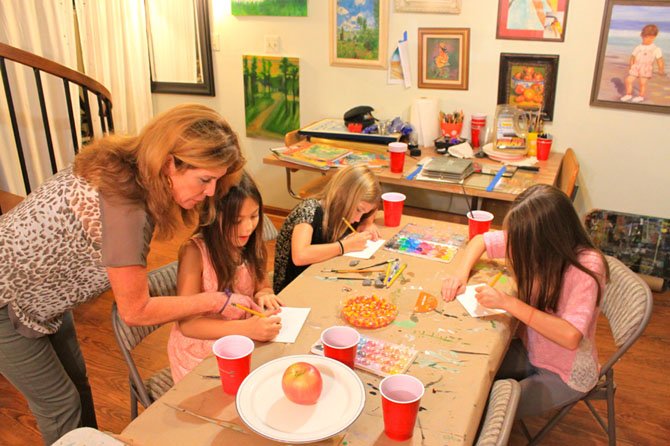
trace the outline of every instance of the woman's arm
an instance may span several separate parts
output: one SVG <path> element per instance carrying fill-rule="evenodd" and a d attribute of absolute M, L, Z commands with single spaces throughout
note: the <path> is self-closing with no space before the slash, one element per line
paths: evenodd
<path fill-rule="evenodd" d="M 565 348 L 572 350 L 576 349 L 579 345 L 583 336 L 581 332 L 569 322 L 561 318 L 535 308 L 514 297 L 498 291 L 488 286 L 478 287 L 476 296 L 479 303 L 485 307 L 492 308 L 500 308 L 505 310 L 520 321 L 546 338 Z"/>
<path fill-rule="evenodd" d="M 291 239 L 292 260 L 294 264 L 298 266 L 309 265 L 329 259 L 343 254 L 340 244 L 341 242 L 345 252 L 358 251 L 364 249 L 367 241 L 372 237 L 368 232 L 361 233 L 357 232 L 346 237 L 339 242 L 316 244 L 311 243 L 313 232 L 312 226 L 308 223 L 300 223 L 294 227 Z"/>
<path fill-rule="evenodd" d="M 281 318 L 272 315 L 279 313 L 279 309 L 265 311 L 265 317 L 254 316 L 248 319 L 236 320 L 227 320 L 204 317 L 204 316 L 183 320 L 178 322 L 180 330 L 184 335 L 192 338 L 213 340 L 227 335 L 234 334 L 243 335 L 255 340 L 262 341 L 268 341 L 274 338 L 279 332 L 281 328 Z"/>
<path fill-rule="evenodd" d="M 462 293 L 465 289 L 472 268 L 481 257 L 486 250 L 484 239 L 482 235 L 478 235 L 468 242 L 468 243 L 457 266 L 454 274 L 446 276 L 442 285 L 442 296 L 444 300 L 448 302 L 454 299 L 456 295 Z"/>

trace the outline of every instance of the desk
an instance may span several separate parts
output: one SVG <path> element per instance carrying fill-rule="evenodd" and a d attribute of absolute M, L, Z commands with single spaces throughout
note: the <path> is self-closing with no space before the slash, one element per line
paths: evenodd
<path fill-rule="evenodd" d="M 434 147 L 422 150 L 422 156 L 417 159 L 406 156 L 403 173 L 391 173 L 388 168 L 374 170 L 381 184 L 398 185 L 413 188 L 471 196 L 476 201 L 472 204 L 473 208 L 478 208 L 476 200 L 483 198 L 511 202 L 525 189 L 534 184 L 555 184 L 563 155 L 563 153 L 551 152 L 548 160 L 538 162 L 539 172 L 533 172 L 518 170 L 511 179 L 503 178 L 499 186 L 495 191 L 487 192 L 486 187 L 494 176 L 474 173 L 465 180 L 463 185 L 452 183 L 415 180 L 406 180 L 406 176 L 414 171 L 421 158 L 428 156 L 443 156 L 436 153 Z M 272 154 L 268 154 L 263 159 L 264 164 L 285 168 L 287 189 L 290 195 L 295 198 L 301 198 L 292 189 L 291 173 L 300 170 L 317 172 L 327 175 L 333 174 L 337 169 L 333 168 L 325 171 L 280 160 Z M 487 159 L 487 163 L 495 163 L 497 162 Z"/>
<path fill-rule="evenodd" d="M 413 439 L 406 444 L 441 445 L 460 445 L 473 443 L 493 378 L 507 348 L 513 328 L 513 320 L 507 314 L 478 319 L 469 317 L 457 300 L 446 304 L 441 299 L 436 312 L 414 314 L 412 310 L 420 289 L 439 296 L 442 275 L 459 261 L 462 251 L 448 264 L 400 254 L 380 249 L 371 260 L 361 260 L 361 266 L 397 256 L 409 266 L 389 290 L 363 287 L 360 282 L 322 281 L 316 278 L 322 268 L 341 268 L 348 265 L 351 257 L 339 257 L 311 266 L 279 294 L 288 306 L 313 307 L 295 344 L 258 343 L 252 357 L 252 369 L 272 359 L 285 355 L 306 354 L 325 328 L 337 324 L 345 324 L 339 315 L 342 302 L 349 297 L 373 294 L 387 298 L 398 305 L 399 313 L 393 324 L 377 330 L 359 330 L 365 335 L 411 346 L 420 352 L 407 372 L 420 379 L 426 387 Z M 172 389 L 128 425 L 120 436 L 131 444 L 250 445 L 278 444 L 250 432 L 237 415 L 234 398 L 223 393 L 218 378 L 212 379 L 205 376 L 218 374 L 215 358 L 209 357 Z M 365 406 L 359 418 L 343 433 L 318 443 L 324 445 L 341 445 L 344 440 L 353 445 L 397 445 L 384 435 L 380 396 L 377 390 L 381 377 L 357 369 L 356 373 L 362 381 L 366 390 Z M 404 216 L 400 228 L 383 228 L 381 218 L 376 219 L 383 237 L 388 239 L 406 224 L 411 222 L 466 234 L 467 226 Z M 182 408 L 202 416 L 224 420 L 241 426 L 249 434 L 243 434 L 176 410 L 168 405 Z M 500 267 L 495 262 L 483 261 L 492 268 L 481 269 L 471 278 L 471 283 L 482 283 Z M 509 292 L 510 281 L 499 280 L 497 287 Z"/>

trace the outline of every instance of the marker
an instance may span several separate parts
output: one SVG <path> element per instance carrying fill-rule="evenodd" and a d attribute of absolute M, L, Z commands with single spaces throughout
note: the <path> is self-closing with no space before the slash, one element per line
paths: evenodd
<path fill-rule="evenodd" d="M 492 192 L 494 189 L 496 185 L 505 172 L 507 167 L 508 166 L 504 165 L 498 171 L 486 189 L 487 192 Z"/>
<path fill-rule="evenodd" d="M 266 315 L 255 310 L 246 307 L 240 304 L 236 303 L 232 303 L 231 305 L 236 308 L 243 310 L 251 314 L 261 317 L 266 317 Z"/>
<path fill-rule="evenodd" d="M 502 271 L 499 271 L 490 281 L 488 284 L 489 287 L 494 287 L 498 280 L 499 280 L 503 273 Z"/>
<path fill-rule="evenodd" d="M 356 231 L 353 227 L 347 220 L 345 217 L 342 217 L 343 222 L 345 223 L 348 228 L 353 232 L 351 233 L 355 233 Z"/>

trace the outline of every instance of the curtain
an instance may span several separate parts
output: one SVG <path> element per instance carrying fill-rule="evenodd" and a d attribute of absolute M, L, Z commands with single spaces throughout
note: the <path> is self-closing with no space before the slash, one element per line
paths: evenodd
<path fill-rule="evenodd" d="M 113 102 L 113 114 L 115 134 L 137 134 L 153 115 L 150 85 L 150 74 L 144 2 L 137 0 L 75 0 L 75 4 L 79 29 L 84 72 L 104 85 L 110 90 Z M 97 103 L 92 108 L 95 119 L 99 119 L 97 113 Z"/>
<path fill-rule="evenodd" d="M 7 44 L 49 59 L 73 69 L 77 69 L 76 46 L 71 0 L 1 0 L 0 5 L 0 41 Z M 11 61 L 6 61 L 15 110 L 32 190 L 52 175 L 34 75 L 31 69 Z M 48 74 L 42 73 L 42 81 L 57 165 L 59 169 L 73 162 L 74 149 L 70 133 L 67 109 L 61 105 L 66 102 L 62 81 Z M 0 87 L 4 91 L 0 92 L 0 189 L 19 195 L 25 195 L 25 191 L 8 111 L 4 88 Z M 77 98 L 77 86 L 71 88 L 71 96 Z M 78 103 L 74 103 L 74 113 L 79 114 Z"/>

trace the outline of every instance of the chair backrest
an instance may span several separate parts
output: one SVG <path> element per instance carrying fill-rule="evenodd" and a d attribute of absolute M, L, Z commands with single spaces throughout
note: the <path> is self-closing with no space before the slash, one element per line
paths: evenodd
<path fill-rule="evenodd" d="M 263 214 L 263 241 L 268 241 L 276 239 L 278 235 L 277 229 L 274 225 L 270 218 L 265 214 Z"/>
<path fill-rule="evenodd" d="M 569 197 L 574 200 L 574 196 L 576 195 L 576 191 L 575 186 L 580 167 L 573 149 L 568 148 L 565 153 L 562 160 L 557 179 L 557 186 Z"/>
<path fill-rule="evenodd" d="M 486 412 L 476 443 L 477 446 L 502 446 L 507 445 L 514 421 L 520 395 L 520 385 L 516 380 L 510 379 L 502 379 L 494 382 L 489 396 Z"/>
<path fill-rule="evenodd" d="M 98 136 L 114 132 L 111 94 L 103 85 L 86 75 L 50 60 L 0 42 L 0 69 L 16 150 L 24 184 L 26 195 L 32 191 L 25 157 L 31 152 L 24 153 L 20 127 L 21 113 L 17 113 L 17 107 L 30 99 L 19 95 L 27 92 L 19 85 L 12 86 L 8 73 L 6 61 L 10 61 L 33 69 L 35 77 L 35 89 L 38 96 L 44 134 L 35 136 L 35 141 L 46 141 L 51 169 L 54 175 L 58 170 L 50 123 L 62 120 L 61 116 L 52 116 L 50 121 L 48 110 L 52 104 L 45 97 L 43 82 L 43 73 L 62 80 L 65 94 L 62 109 L 67 110 L 73 150 L 76 155 L 82 144 L 96 136 L 91 108 L 91 100 L 97 101 L 100 118 L 100 127 Z M 82 116 L 75 116 L 74 100 L 82 103 Z M 72 99 L 71 88 L 72 83 L 80 87 L 80 95 Z M 76 120 L 82 119 L 82 131 L 85 135 L 78 135 Z M 58 110 L 59 105 L 52 109 Z"/>
<path fill-rule="evenodd" d="M 619 260 L 610 256 L 605 256 L 610 270 L 610 281 L 607 285 L 601 304 L 601 311 L 608 320 L 615 344 L 618 348 L 601 369 L 601 375 L 605 375 L 631 345 L 641 336 L 651 317 L 653 305 L 653 298 L 650 288 L 642 279 Z"/>

